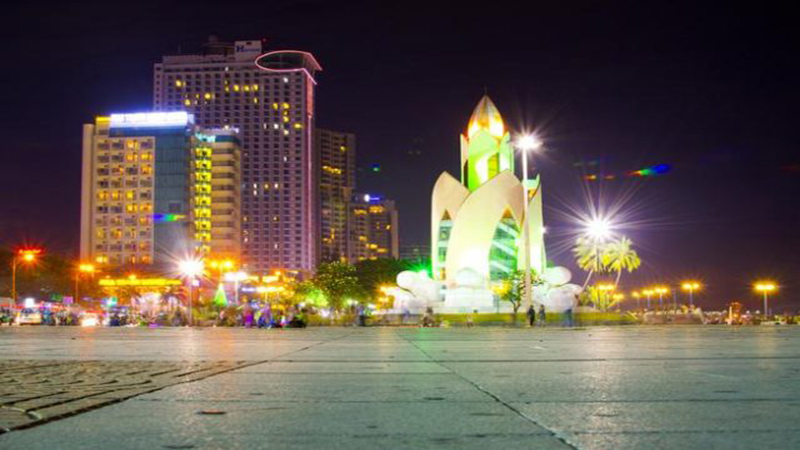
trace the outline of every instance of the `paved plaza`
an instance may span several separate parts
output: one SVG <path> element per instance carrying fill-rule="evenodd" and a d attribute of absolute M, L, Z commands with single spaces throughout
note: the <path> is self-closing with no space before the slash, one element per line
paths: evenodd
<path fill-rule="evenodd" d="M 315 328 L 303 330 L 86 328 L 68 327 L 0 328 L 0 449 L 104 448 L 131 449 L 278 448 L 284 449 L 437 448 L 459 449 L 606 448 L 800 448 L 800 327 L 759 327 L 693 326 L 525 329 Z"/>

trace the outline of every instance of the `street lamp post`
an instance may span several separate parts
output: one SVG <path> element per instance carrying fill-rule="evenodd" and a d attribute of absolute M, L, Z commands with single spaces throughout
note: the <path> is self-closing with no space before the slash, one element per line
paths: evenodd
<path fill-rule="evenodd" d="M 193 297 L 193 290 L 195 277 L 202 274 L 204 269 L 204 264 L 202 260 L 196 259 L 189 259 L 181 262 L 179 266 L 180 271 L 187 277 L 189 282 L 188 303 L 188 322 L 189 326 L 193 326 L 193 313 L 192 309 Z"/>
<path fill-rule="evenodd" d="M 695 281 L 690 281 L 682 283 L 682 289 L 689 292 L 689 303 L 690 307 L 694 307 L 693 300 L 693 295 L 694 291 L 700 289 L 700 284 Z"/>
<path fill-rule="evenodd" d="M 768 294 L 776 290 L 778 288 L 774 282 L 766 281 L 756 283 L 755 290 L 763 294 L 764 316 L 765 318 L 769 316 L 768 303 Z"/>
<path fill-rule="evenodd" d="M 662 312 L 663 312 L 663 295 L 670 291 L 666 288 L 662 286 L 663 287 L 658 287 L 654 290 L 659 294 L 659 307 Z"/>
<path fill-rule="evenodd" d="M 41 249 L 23 249 L 16 252 L 12 257 L 12 290 L 11 295 L 15 305 L 16 304 L 18 295 L 16 287 L 16 278 L 17 266 L 20 261 L 27 263 L 33 263 L 41 253 Z"/>
<path fill-rule="evenodd" d="M 631 294 L 632 297 L 636 299 L 637 307 L 637 311 L 640 311 L 641 309 L 640 300 L 641 294 L 637 291 L 633 291 Z"/>
<path fill-rule="evenodd" d="M 653 293 L 653 289 L 646 289 L 642 291 L 646 298 L 646 306 L 649 311 L 651 307 L 651 297 Z"/>
<path fill-rule="evenodd" d="M 523 210 L 524 218 L 523 241 L 524 249 L 523 254 L 525 259 L 524 288 L 524 300 L 523 309 L 527 310 L 532 304 L 531 273 L 530 256 L 530 224 L 528 212 L 528 205 L 529 201 L 528 190 L 528 168 L 527 160 L 528 152 L 534 150 L 541 148 L 542 143 L 535 135 L 527 134 L 517 139 L 517 147 L 523 152 L 522 159 L 523 191 L 524 197 Z"/>
<path fill-rule="evenodd" d="M 75 296 L 74 303 L 77 304 L 79 303 L 79 283 L 81 274 L 84 273 L 93 274 L 95 270 L 95 266 L 92 264 L 85 264 L 81 263 L 83 264 L 79 264 L 78 269 L 76 272 L 75 287 Z"/>

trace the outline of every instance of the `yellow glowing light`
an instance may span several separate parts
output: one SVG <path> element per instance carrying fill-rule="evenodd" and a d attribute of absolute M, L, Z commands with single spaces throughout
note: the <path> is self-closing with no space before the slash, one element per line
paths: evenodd
<path fill-rule="evenodd" d="M 699 282 L 694 281 L 689 281 L 682 283 L 682 285 L 681 286 L 683 290 L 692 291 L 700 289 L 701 286 Z"/>
<path fill-rule="evenodd" d="M 99 280 L 98 284 L 103 287 L 132 286 L 157 287 L 178 286 L 183 284 L 181 280 L 161 278 L 153 278 L 137 279 L 135 276 L 132 278 L 113 279 L 109 278 Z"/>
<path fill-rule="evenodd" d="M 41 249 L 23 249 L 18 252 L 21 257 L 22 261 L 29 263 L 35 261 L 37 257 L 41 254 Z"/>
<path fill-rule="evenodd" d="M 755 290 L 764 293 L 768 293 L 777 290 L 777 286 L 774 282 L 770 281 L 762 281 L 755 284 L 754 287 Z"/>

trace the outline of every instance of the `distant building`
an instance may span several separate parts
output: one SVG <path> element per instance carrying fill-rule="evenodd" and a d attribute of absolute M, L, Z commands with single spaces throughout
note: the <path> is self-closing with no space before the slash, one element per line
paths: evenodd
<path fill-rule="evenodd" d="M 357 194 L 352 197 L 350 208 L 350 232 L 348 261 L 352 263 L 368 259 L 389 258 L 399 258 L 398 221 L 398 214 L 393 200 L 384 199 L 370 194 Z"/>
<path fill-rule="evenodd" d="M 404 245 L 400 247 L 399 255 L 400 259 L 406 260 L 418 263 L 429 261 L 430 257 L 430 244 L 417 244 L 415 245 Z"/>
<path fill-rule="evenodd" d="M 354 134 L 317 128 L 315 132 L 315 143 L 316 151 L 320 158 L 319 190 L 320 195 L 321 253 L 321 261 L 343 261 L 347 259 L 348 253 L 348 229 L 350 209 L 350 199 L 355 188 L 355 168 L 356 138 Z"/>
<path fill-rule="evenodd" d="M 191 255 L 220 253 L 238 257 L 239 221 L 233 218 L 238 216 L 239 144 L 235 130 L 202 130 L 194 125 L 192 116 L 184 112 L 117 114 L 96 118 L 95 124 L 85 124 L 83 130 L 82 201 L 81 210 L 81 258 L 114 267 L 133 265 L 173 266 L 177 259 Z"/>
<path fill-rule="evenodd" d="M 266 273 L 275 270 L 307 272 L 315 269 L 319 259 L 320 237 L 318 194 L 319 159 L 312 144 L 315 108 L 315 73 L 322 69 L 310 53 L 290 50 L 263 51 L 260 41 L 222 42 L 212 36 L 201 51 L 191 54 L 165 56 L 154 67 L 154 108 L 164 111 L 185 110 L 195 115 L 196 123 L 205 128 L 236 128 L 241 131 L 242 155 L 242 259 L 247 269 L 252 272 Z"/>

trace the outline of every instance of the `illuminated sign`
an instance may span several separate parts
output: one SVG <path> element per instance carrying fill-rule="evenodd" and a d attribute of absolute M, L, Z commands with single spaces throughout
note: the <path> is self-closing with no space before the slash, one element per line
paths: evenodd
<path fill-rule="evenodd" d="M 133 286 L 154 287 L 179 286 L 184 283 L 180 280 L 175 279 L 157 278 L 141 279 L 128 277 L 130 278 L 112 279 L 103 279 L 99 280 L 99 285 L 103 287 Z"/>
<path fill-rule="evenodd" d="M 153 127 L 174 127 L 185 126 L 190 123 L 194 123 L 194 116 L 184 111 L 175 111 L 171 112 L 158 112 L 136 113 L 111 114 L 110 119 L 110 128 L 116 128 Z"/>

